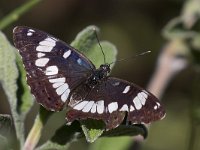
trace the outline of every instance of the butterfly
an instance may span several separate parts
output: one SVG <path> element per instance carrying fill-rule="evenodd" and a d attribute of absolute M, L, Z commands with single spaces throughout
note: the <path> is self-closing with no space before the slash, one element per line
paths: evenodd
<path fill-rule="evenodd" d="M 104 121 L 107 130 L 115 128 L 121 124 L 124 119 L 132 124 L 150 123 L 150 122 L 162 119 L 165 115 L 165 111 L 157 98 L 152 94 L 139 86 L 124 80 L 109 76 L 110 70 L 110 65 L 106 63 L 97 68 L 94 65 L 89 59 L 77 50 L 64 42 L 40 30 L 22 26 L 14 27 L 13 34 L 14 46 L 17 48 L 21 56 L 26 72 L 28 86 L 30 86 L 31 92 L 35 97 L 36 101 L 48 110 L 53 111 L 60 111 L 65 107 L 69 108 L 66 117 L 67 122 L 72 122 L 75 120 L 84 120 L 88 118 L 100 120 Z"/>

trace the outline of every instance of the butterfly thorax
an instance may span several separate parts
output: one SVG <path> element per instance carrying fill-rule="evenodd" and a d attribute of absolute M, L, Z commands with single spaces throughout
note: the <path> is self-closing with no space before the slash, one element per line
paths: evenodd
<path fill-rule="evenodd" d="M 110 72 L 110 65 L 108 64 L 105 64 L 101 65 L 98 69 L 94 70 L 94 71 L 90 77 L 89 77 L 88 81 L 87 85 L 88 84 L 90 88 L 94 88 L 95 86 L 99 84 L 106 79 L 106 78 Z"/>

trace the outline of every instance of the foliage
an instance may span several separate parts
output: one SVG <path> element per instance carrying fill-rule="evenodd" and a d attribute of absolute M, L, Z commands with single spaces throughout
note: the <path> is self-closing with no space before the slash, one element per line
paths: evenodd
<path fill-rule="evenodd" d="M 137 125 L 129 126 L 121 125 L 116 129 L 109 131 L 104 131 L 104 124 L 100 121 L 92 120 L 80 121 L 82 122 L 75 121 L 69 126 L 64 124 L 59 127 L 50 139 L 38 146 L 37 145 L 43 130 L 49 119 L 53 114 L 42 107 L 39 110 L 32 128 L 26 138 L 24 134 L 24 123 L 28 113 L 32 106 L 34 101 L 31 95 L 25 79 L 26 73 L 23 67 L 20 56 L 18 54 L 16 49 L 10 43 L 2 32 L 0 32 L 0 68 L 1 72 L 0 77 L 0 82 L 5 92 L 11 109 L 12 116 L 0 114 L 0 149 L 33 149 L 37 146 L 37 149 L 67 149 L 72 142 L 84 138 L 89 142 L 94 142 L 89 149 L 93 150 L 106 149 L 114 149 L 118 150 L 127 149 L 133 140 L 128 136 L 143 135 L 145 138 L 147 135 L 147 131 L 146 127 Z M 186 68 L 187 64 L 192 68 L 191 87 L 193 89 L 191 95 L 192 95 L 191 100 L 189 103 L 190 111 L 190 132 L 188 149 L 193 150 L 198 142 L 195 138 L 199 127 L 200 117 L 199 89 L 200 81 L 199 77 L 200 69 L 200 10 L 199 8 L 200 2 L 199 0 L 189 0 L 184 3 L 181 15 L 173 19 L 167 24 L 163 30 L 163 37 L 168 41 L 158 59 L 160 63 L 163 59 L 162 54 L 167 51 L 166 55 L 173 58 L 168 62 L 173 69 L 177 64 L 170 63 L 174 60 L 183 60 L 187 63 L 180 69 L 175 73 L 179 73 L 182 69 Z M 95 26 L 89 26 L 79 33 L 71 45 L 86 55 L 95 65 L 97 68 L 103 61 L 103 56 L 99 46 L 94 31 L 94 27 L 98 33 L 99 29 Z M 11 24 L 37 4 L 43 0 L 29 0 L 29 1 L 13 11 L 0 21 L 0 30 L 4 29 Z M 100 41 L 106 56 L 106 62 L 110 63 L 116 60 L 117 51 L 115 46 L 109 42 L 105 41 Z M 9 135 L 12 131 L 12 135 L 16 134 L 16 138 L 12 141 Z M 160 90 L 161 95 L 165 92 Z M 175 74 L 171 74 L 173 78 Z"/>
<path fill-rule="evenodd" d="M 11 45 L 1 32 L 0 43 L 0 53 L 1 67 L 2 73 L 0 77 L 3 87 L 8 97 L 9 102 L 11 109 L 14 123 L 17 134 L 17 139 L 20 141 L 19 148 L 30 149 L 34 149 L 38 142 L 42 133 L 43 128 L 46 123 L 48 119 L 53 113 L 48 111 L 41 107 L 31 130 L 25 142 L 24 141 L 24 123 L 27 112 L 29 112 L 31 107 L 33 103 L 33 98 L 30 93 L 25 78 L 25 74 L 26 74 L 19 56 L 16 49 Z M 123 135 L 136 135 L 140 134 L 143 135 L 147 133 L 144 127 L 132 126 L 119 127 L 115 130 L 104 134 L 104 126 L 103 122 L 99 121 L 89 120 L 81 121 L 81 123 L 75 122 L 72 125 L 68 126 L 64 124 L 56 131 L 54 136 L 45 143 L 37 149 L 64 149 L 68 147 L 70 142 L 83 137 L 85 135 L 87 142 L 94 142 L 97 138 L 103 134 L 103 136 L 110 136 L 108 137 Z M 103 57 L 96 38 L 94 28 L 98 31 L 99 29 L 94 26 L 89 26 L 79 33 L 75 40 L 73 41 L 71 45 L 80 50 L 91 59 L 96 66 L 102 63 Z M 115 46 L 108 42 L 100 42 L 101 45 L 105 53 L 107 62 L 114 62 L 116 59 L 117 50 L 116 50 Z M 6 122 L 1 121 L 2 126 L 6 126 Z"/>

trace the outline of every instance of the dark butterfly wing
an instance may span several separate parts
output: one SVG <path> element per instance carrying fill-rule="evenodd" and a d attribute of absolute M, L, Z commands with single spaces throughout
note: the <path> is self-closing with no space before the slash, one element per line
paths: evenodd
<path fill-rule="evenodd" d="M 96 68 L 94 66 L 87 58 L 65 43 L 42 31 L 25 27 L 16 27 L 13 31 L 13 35 L 14 43 L 19 52 L 22 57 L 23 63 L 25 67 L 27 74 L 27 81 L 31 89 L 32 94 L 36 97 L 37 102 L 44 106 L 47 110 L 57 111 L 62 109 L 65 103 L 69 103 L 67 101 L 71 91 L 78 85 L 84 81 L 91 74 L 91 70 Z"/>
<path fill-rule="evenodd" d="M 116 127 L 121 124 L 124 119 L 126 112 L 127 114 L 127 121 L 129 121 L 133 124 L 138 123 L 149 123 L 153 121 L 159 120 L 163 118 L 165 114 L 165 112 L 158 99 L 149 92 L 132 83 L 120 79 L 109 77 L 101 84 L 92 89 L 88 88 L 85 84 L 82 85 L 73 92 L 70 99 L 70 103 L 68 104 L 71 108 L 67 114 L 66 119 L 70 122 L 77 119 L 81 120 L 86 118 L 101 119 L 105 122 L 107 129 L 111 129 Z"/>

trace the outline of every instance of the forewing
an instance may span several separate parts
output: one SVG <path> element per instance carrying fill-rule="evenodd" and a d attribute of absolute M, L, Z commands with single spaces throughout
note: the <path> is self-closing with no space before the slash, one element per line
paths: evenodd
<path fill-rule="evenodd" d="M 105 123 L 108 130 L 116 127 L 121 124 L 124 119 L 126 112 L 127 114 L 127 122 L 131 122 L 132 124 L 149 123 L 153 121 L 159 120 L 163 118 L 165 114 L 164 110 L 157 98 L 149 92 L 132 83 L 116 78 L 108 77 L 106 81 L 92 89 L 88 88 L 86 85 L 82 85 L 82 87 L 77 89 L 71 96 L 69 105 L 71 108 L 67 114 L 66 119 L 70 122 L 77 119 L 81 119 L 80 120 L 88 118 L 98 119 L 102 119 Z"/>
<path fill-rule="evenodd" d="M 44 106 L 47 110 L 57 111 L 62 109 L 65 103 L 68 103 L 68 98 L 72 90 L 81 83 L 86 80 L 87 76 L 91 74 L 91 70 L 94 69 L 94 65 L 84 56 L 76 50 L 65 43 L 61 41 L 46 33 L 36 29 L 32 29 L 27 27 L 16 27 L 13 31 L 13 36 L 15 47 L 18 49 L 23 61 L 24 66 L 27 73 L 27 82 L 31 89 L 32 94 L 34 95 L 38 103 Z"/>

